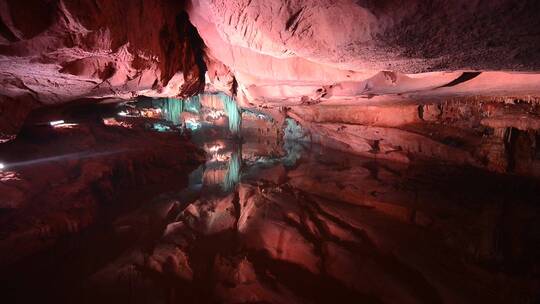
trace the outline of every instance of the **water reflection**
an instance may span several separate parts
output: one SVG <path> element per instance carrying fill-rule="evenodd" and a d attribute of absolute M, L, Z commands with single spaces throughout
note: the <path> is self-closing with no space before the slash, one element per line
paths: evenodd
<path fill-rule="evenodd" d="M 190 174 L 190 188 L 201 190 L 206 193 L 211 192 L 218 192 L 226 194 L 234 190 L 237 185 L 244 179 L 253 180 L 259 171 L 281 165 L 285 167 L 293 167 L 301 156 L 302 152 L 306 149 L 300 142 L 290 141 L 286 141 L 282 143 L 282 147 L 275 147 L 275 150 L 258 150 L 259 144 L 241 140 L 229 139 L 217 139 L 201 145 L 207 154 L 207 161 L 196 170 Z"/>
<path fill-rule="evenodd" d="M 296 142 L 285 142 L 280 154 L 270 153 L 257 143 L 218 139 L 203 146 L 208 153 L 208 161 L 191 175 L 190 187 L 198 192 L 170 219 L 163 219 L 165 227 L 162 234 L 153 239 L 153 249 L 144 252 L 139 247 L 93 275 L 89 286 L 102 292 L 101 297 L 122 299 L 127 289 L 104 292 L 108 284 L 115 285 L 121 272 L 127 265 L 135 264 L 158 275 L 161 286 L 147 285 L 144 269 L 127 276 L 138 289 L 129 291 L 143 297 L 157 298 L 162 304 L 181 300 L 188 302 L 236 302 L 257 301 L 276 303 L 327 303 L 335 300 L 344 303 L 372 302 L 451 303 L 478 302 L 526 302 L 536 298 L 536 280 L 522 280 L 533 274 L 539 263 L 533 259 L 540 251 L 534 244 L 538 239 L 532 231 L 538 231 L 538 207 L 529 201 L 537 191 L 527 186 L 527 182 L 505 185 L 505 181 L 480 172 L 426 164 L 408 165 L 378 162 Z M 142 254 L 147 262 L 139 264 L 134 257 Z M 170 299 L 162 294 L 175 294 Z"/>
<path fill-rule="evenodd" d="M 157 123 L 170 128 L 149 134 L 168 136 L 165 141 L 153 140 L 154 149 L 173 159 L 185 156 L 176 149 L 166 150 L 173 138 L 179 138 L 189 119 L 200 122 L 202 127 L 191 132 L 192 139 L 206 154 L 206 161 L 190 173 L 187 187 L 179 187 L 184 171 L 170 173 L 170 162 L 154 162 L 162 156 L 124 158 L 118 171 L 108 179 L 66 186 L 69 202 L 80 203 L 79 191 L 97 189 L 103 194 L 111 181 L 118 184 L 135 179 L 156 179 L 159 185 L 178 185 L 159 192 L 139 205 L 131 204 L 143 189 L 132 183 L 125 197 L 116 197 L 114 203 L 130 206 L 115 216 L 108 216 L 83 233 L 74 233 L 44 254 L 21 261 L 6 284 L 24 299 L 44 294 L 47 300 L 63 303 L 227 303 L 254 302 L 279 303 L 529 303 L 538 298 L 540 209 L 535 202 L 539 189 L 538 182 L 490 174 L 475 170 L 421 162 L 406 164 L 374 161 L 310 145 L 299 126 L 292 119 L 285 122 L 284 137 L 263 137 L 260 133 L 272 134 L 270 118 L 255 112 L 243 113 L 242 138 L 229 136 L 229 124 L 219 111 L 227 112 L 219 96 L 212 99 L 172 106 L 159 101 L 147 101 L 126 111 L 126 120 L 108 120 L 107 128 L 124 128 L 119 133 L 129 146 L 149 144 L 148 133 L 133 134 L 140 119 L 154 130 Z M 99 162 L 84 159 L 55 178 L 62 180 L 79 171 L 86 172 L 108 168 Z M 40 195 L 58 197 L 55 187 L 44 186 Z M 111 135 L 101 130 L 96 137 L 111 139 Z M 222 109 L 207 106 L 221 103 Z M 35 291 L 32 295 L 24 293 L 29 288 Z M 135 168 L 124 173 L 126 167 Z"/>

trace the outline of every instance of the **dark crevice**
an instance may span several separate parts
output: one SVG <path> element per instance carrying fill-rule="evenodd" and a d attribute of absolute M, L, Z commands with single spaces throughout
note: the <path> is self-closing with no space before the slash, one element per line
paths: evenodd
<path fill-rule="evenodd" d="M 423 105 L 419 105 L 418 108 L 418 116 L 420 120 L 424 120 L 424 107 Z"/>
<path fill-rule="evenodd" d="M 481 72 L 463 72 L 459 77 L 448 83 L 444 85 L 439 87 L 439 88 L 448 87 L 452 87 L 470 80 L 475 78 L 481 74 Z"/>
<path fill-rule="evenodd" d="M 504 142 L 505 152 L 507 160 L 507 170 L 508 172 L 512 172 L 514 170 L 515 166 L 514 153 L 515 155 L 515 145 L 516 141 L 517 131 L 515 128 L 506 128 L 505 132 L 504 133 Z"/>
<path fill-rule="evenodd" d="M 233 96 L 237 96 L 238 87 L 238 83 L 235 76 L 234 78 L 233 76 L 233 79 L 231 87 L 231 92 Z"/>
<path fill-rule="evenodd" d="M 162 37 L 175 37 L 180 41 L 171 40 L 166 44 L 167 39 L 161 39 L 162 43 L 161 47 L 165 52 L 167 60 L 170 64 L 165 66 L 166 72 L 163 81 L 168 81 L 177 71 L 176 66 L 179 64 L 183 73 L 185 82 L 182 86 L 180 94 L 183 98 L 195 95 L 203 91 L 205 83 L 205 74 L 208 69 L 204 60 L 205 54 L 205 45 L 197 30 L 189 20 L 189 16 L 185 11 L 181 11 L 176 17 L 176 35 L 172 35 L 165 25 L 160 35 Z"/>
<path fill-rule="evenodd" d="M 266 285 L 273 286 L 277 286 L 277 282 L 292 290 L 302 298 L 306 299 L 313 303 L 383 303 L 373 295 L 360 293 L 346 286 L 341 282 L 331 277 L 324 275 L 316 275 L 296 264 L 284 261 L 272 259 L 267 253 L 263 251 L 250 253 L 249 260 L 253 263 L 258 278 Z"/>
<path fill-rule="evenodd" d="M 303 9 L 300 9 L 290 17 L 287 21 L 285 25 L 285 29 L 288 31 L 289 29 L 290 31 L 294 24 L 294 28 L 291 30 L 293 31 L 295 30 L 298 24 L 299 15 L 301 14 L 302 10 Z"/>
<path fill-rule="evenodd" d="M 13 42 L 19 41 L 19 39 L 10 29 L 3 21 L 1 17 L 0 20 L 0 35 L 1 35 L 8 40 L 8 41 Z"/>

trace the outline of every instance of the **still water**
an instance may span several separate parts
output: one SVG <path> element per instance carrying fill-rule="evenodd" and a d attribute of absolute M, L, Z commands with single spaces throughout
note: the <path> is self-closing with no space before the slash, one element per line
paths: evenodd
<path fill-rule="evenodd" d="M 59 206 L 43 197 L 56 197 L 64 209 L 56 217 L 36 207 L 4 209 L 1 214 L 2 250 L 14 253 L 2 263 L 1 286 L 10 302 L 101 303 L 495 303 L 532 303 L 539 297 L 540 211 L 538 182 L 431 163 L 397 163 L 377 161 L 322 148 L 301 140 L 232 135 L 202 127 L 207 121 L 191 120 L 193 129 L 187 135 L 173 127 L 183 122 L 169 119 L 146 120 L 147 131 L 132 130 L 134 121 L 117 122 L 87 129 L 83 126 L 96 123 L 87 120 L 50 140 L 52 132 L 39 145 L 41 151 L 68 144 L 75 153 L 111 149 L 112 144 L 129 149 L 108 155 L 100 154 L 60 163 L 56 160 L 43 165 L 54 167 L 66 166 L 65 172 L 50 169 L 48 179 L 58 179 L 32 198 L 48 211 Z M 34 237 L 23 238 L 25 246 L 12 243 L 15 218 L 23 228 L 26 222 L 43 225 L 69 217 L 73 227 L 63 234 L 51 229 Z M 11 169 L 19 180 L 4 180 L 3 184 L 23 187 L 22 182 L 38 187 L 40 179 L 34 168 Z M 84 215 L 75 215 L 87 197 L 71 194 L 94 187 L 89 196 L 97 201 L 94 217 L 82 228 Z M 190 162 L 181 142 L 176 146 L 170 143 L 184 135 L 205 153 L 203 162 Z M 86 170 L 108 172 L 102 166 L 132 167 L 130 172 L 117 169 L 111 176 L 105 174 L 87 183 Z M 26 152 L 42 134 L 32 129 L 32 140 L 12 143 L 8 152 L 2 151 L 0 157 L 23 146 Z M 119 189 L 118 195 L 108 196 L 102 192 L 107 181 Z M 137 154 L 146 145 L 157 152 Z M 33 222 L 28 219 L 27 212 L 33 212 Z M 224 124 L 233 129 L 241 124 Z M 170 159 L 183 159 L 179 165 Z M 168 107 L 168 111 L 185 111 Z"/>

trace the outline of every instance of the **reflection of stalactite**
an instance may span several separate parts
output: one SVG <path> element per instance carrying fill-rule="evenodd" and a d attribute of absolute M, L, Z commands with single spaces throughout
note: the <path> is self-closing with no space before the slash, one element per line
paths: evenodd
<path fill-rule="evenodd" d="M 284 140 L 301 141 L 310 141 L 309 137 L 307 133 L 298 122 L 291 118 L 287 118 L 285 119 Z"/>
<path fill-rule="evenodd" d="M 232 134 L 237 134 L 240 132 L 241 124 L 241 110 L 238 106 L 233 98 L 223 93 L 218 93 L 223 103 L 225 111 L 227 114 L 229 122 L 229 128 Z"/>
<path fill-rule="evenodd" d="M 241 159 L 241 152 L 234 152 L 231 156 L 228 165 L 228 169 L 226 174 L 224 178 L 222 186 L 224 191 L 228 191 L 235 187 L 239 183 L 240 179 Z"/>

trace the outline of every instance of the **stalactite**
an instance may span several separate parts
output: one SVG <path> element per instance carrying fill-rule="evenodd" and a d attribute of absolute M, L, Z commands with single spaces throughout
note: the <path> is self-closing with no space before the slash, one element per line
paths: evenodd
<path fill-rule="evenodd" d="M 232 134 L 239 134 L 241 129 L 242 119 L 242 110 L 236 103 L 235 99 L 223 93 L 216 94 L 202 94 L 189 97 L 184 99 L 170 98 L 161 98 L 153 100 L 148 105 L 148 101 L 142 101 L 138 102 L 138 106 L 141 107 L 150 106 L 161 110 L 163 118 L 175 125 L 179 125 L 182 123 L 181 118 L 181 112 L 189 112 L 195 114 L 201 114 L 201 109 L 205 103 L 201 102 L 201 98 L 206 98 L 211 100 L 210 104 L 218 107 L 220 102 L 223 106 L 224 110 L 228 117 L 229 125 L 229 129 Z"/>
<path fill-rule="evenodd" d="M 168 98 L 160 98 L 161 103 L 159 107 L 163 114 L 164 119 L 171 122 L 175 125 L 179 125 L 181 123 L 180 118 L 182 113 L 184 109 L 184 101 L 180 99 Z"/>
<path fill-rule="evenodd" d="M 240 132 L 241 124 L 241 110 L 238 106 L 233 98 L 223 93 L 218 93 L 223 103 L 225 111 L 227 114 L 229 122 L 229 128 L 232 134 L 237 134 Z"/>
<path fill-rule="evenodd" d="M 184 111 L 198 114 L 199 113 L 200 113 L 201 108 L 200 95 L 197 95 L 186 98 L 184 101 Z"/>

